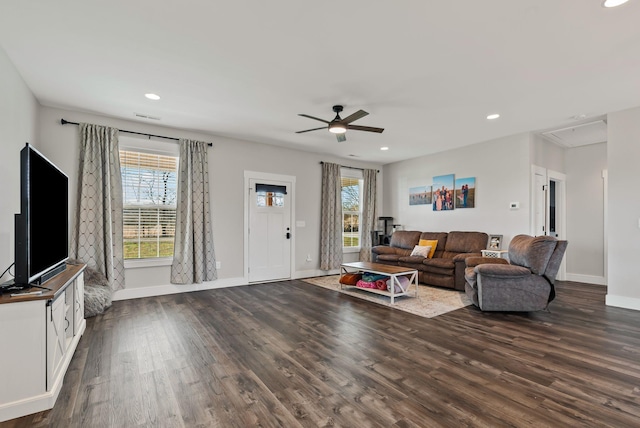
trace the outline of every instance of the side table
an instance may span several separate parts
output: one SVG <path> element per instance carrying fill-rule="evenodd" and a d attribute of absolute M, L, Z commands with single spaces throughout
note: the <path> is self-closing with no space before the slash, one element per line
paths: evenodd
<path fill-rule="evenodd" d="M 507 259 L 508 257 L 508 250 L 481 250 L 482 255 L 483 257 L 496 258 L 502 258 Z"/>

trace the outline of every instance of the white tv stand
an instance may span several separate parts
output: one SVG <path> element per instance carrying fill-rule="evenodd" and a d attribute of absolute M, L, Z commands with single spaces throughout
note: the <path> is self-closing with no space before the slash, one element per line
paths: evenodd
<path fill-rule="evenodd" d="M 65 271 L 41 285 L 52 290 L 42 290 L 42 294 L 12 297 L 7 294 L 0 296 L 0 369 L 2 369 L 2 382 L 0 382 L 0 422 L 52 408 L 60 392 L 65 374 L 80 339 L 86 328 L 86 322 L 84 318 L 84 285 L 83 272 L 86 265 L 68 265 Z M 39 291 L 38 287 L 25 291 Z"/>

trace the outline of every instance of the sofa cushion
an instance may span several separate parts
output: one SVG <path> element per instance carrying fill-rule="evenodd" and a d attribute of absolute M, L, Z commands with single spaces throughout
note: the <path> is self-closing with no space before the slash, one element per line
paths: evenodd
<path fill-rule="evenodd" d="M 423 264 L 423 271 L 433 273 L 444 275 L 448 275 L 453 276 L 455 269 L 455 264 L 452 259 L 436 258 L 431 259 L 425 259 L 422 264 Z"/>
<path fill-rule="evenodd" d="M 441 276 L 450 277 L 452 282 L 454 281 L 455 269 L 451 268 L 441 268 L 434 266 L 422 265 L 422 269 L 420 271 L 426 274 L 433 274 Z M 439 284 L 433 284 L 436 285 L 441 285 Z"/>
<path fill-rule="evenodd" d="M 511 241 L 509 245 L 509 259 L 511 264 L 525 267 L 529 269 L 534 273 L 538 275 L 542 275 L 555 249 L 557 241 L 556 238 L 549 236 L 543 236 L 533 237 L 526 235 L 517 235 Z"/>
<path fill-rule="evenodd" d="M 425 259 L 422 263 L 425 265 L 440 268 L 450 269 L 454 269 L 455 265 L 454 261 L 452 259 L 438 258 L 434 258 L 432 259 Z"/>
<path fill-rule="evenodd" d="M 421 232 L 417 231 L 397 231 L 392 234 L 390 242 L 390 246 L 398 248 L 407 249 L 410 251 L 419 243 Z"/>
<path fill-rule="evenodd" d="M 446 243 L 445 252 L 454 253 L 479 253 L 486 248 L 488 240 L 488 235 L 483 232 L 461 231 L 453 231 L 448 234 Z"/>
<path fill-rule="evenodd" d="M 406 256 L 404 257 L 399 257 L 398 261 L 403 264 L 422 264 L 422 263 L 425 259 L 425 257 L 419 256 Z"/>
<path fill-rule="evenodd" d="M 378 260 L 380 261 L 389 262 L 393 262 L 397 263 L 399 260 L 399 259 L 401 256 L 397 254 L 381 254 L 383 255 L 378 255 Z"/>

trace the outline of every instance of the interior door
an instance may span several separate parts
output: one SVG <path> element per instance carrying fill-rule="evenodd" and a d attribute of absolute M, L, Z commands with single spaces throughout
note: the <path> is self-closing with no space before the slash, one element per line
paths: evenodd
<path fill-rule="evenodd" d="M 567 239 L 566 234 L 566 176 L 562 173 L 548 170 L 547 196 L 546 227 L 547 235 L 555 237 L 562 240 Z M 564 257 L 558 272 L 557 279 L 562 280 L 566 280 L 566 257 Z"/>
<path fill-rule="evenodd" d="M 534 203 L 533 207 L 534 209 L 533 230 L 532 232 L 533 236 L 539 236 L 546 235 L 546 201 L 547 197 L 546 192 L 547 189 L 546 176 L 536 172 L 534 175 L 534 194 L 533 192 Z"/>
<path fill-rule="evenodd" d="M 291 194 L 291 182 L 256 179 L 251 178 L 249 182 L 249 237 L 248 241 L 249 251 L 249 282 L 260 282 L 291 278 Z"/>

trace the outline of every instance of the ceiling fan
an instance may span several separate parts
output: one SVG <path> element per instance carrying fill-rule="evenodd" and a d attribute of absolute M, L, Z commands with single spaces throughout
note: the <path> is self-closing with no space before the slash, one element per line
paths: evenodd
<path fill-rule="evenodd" d="M 327 129 L 336 135 L 338 143 L 346 140 L 345 133 L 348 130 L 355 130 L 373 132 L 382 133 L 385 129 L 365 126 L 351 125 L 351 123 L 369 114 L 362 110 L 360 110 L 342 119 L 339 113 L 343 111 L 343 106 L 339 105 L 333 106 L 333 111 L 337 114 L 333 120 L 329 121 L 305 114 L 300 114 L 298 115 L 326 123 L 327 126 L 300 131 L 295 132 L 298 133 L 304 133 L 323 129 Z"/>

